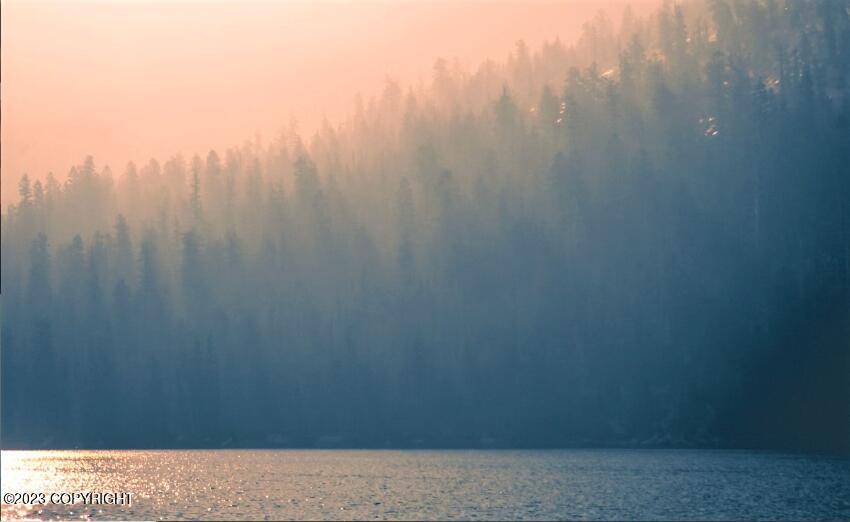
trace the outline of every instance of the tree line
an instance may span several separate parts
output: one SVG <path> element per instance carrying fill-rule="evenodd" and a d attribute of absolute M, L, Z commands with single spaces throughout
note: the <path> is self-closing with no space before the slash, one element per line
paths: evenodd
<path fill-rule="evenodd" d="M 350 118 L 303 138 L 294 123 L 269 144 L 256 139 L 226 151 L 129 165 L 119 174 L 87 157 L 62 180 L 21 178 L 18 201 L 2 213 L 2 434 L 4 447 L 459 446 L 536 447 L 612 445 L 660 447 L 747 447 L 849 451 L 850 434 L 850 1 L 710 0 L 664 5 L 646 18 L 624 11 L 616 24 L 603 12 L 585 25 L 581 39 L 570 45 L 557 40 L 532 51 L 521 41 L 504 62 L 488 61 L 472 72 L 438 59 L 430 84 L 407 89 L 389 80 L 380 96 L 356 102 Z"/>

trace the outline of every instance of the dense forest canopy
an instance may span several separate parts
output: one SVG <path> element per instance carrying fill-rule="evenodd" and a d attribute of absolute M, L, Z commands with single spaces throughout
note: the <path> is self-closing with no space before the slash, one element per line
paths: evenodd
<path fill-rule="evenodd" d="M 650 17 L 597 15 L 574 45 L 556 41 L 531 50 L 521 41 L 505 62 L 486 62 L 473 72 L 438 59 L 430 85 L 414 89 L 388 82 L 381 96 L 357 104 L 348 120 L 303 139 L 294 126 L 269 145 L 255 140 L 229 150 L 111 170 L 87 156 L 62 182 L 21 179 L 19 200 L 2 215 L 2 434 L 4 447 L 348 446 L 559 446 L 592 445 L 753 447 L 850 452 L 850 0 L 711 0 L 663 5 Z"/>

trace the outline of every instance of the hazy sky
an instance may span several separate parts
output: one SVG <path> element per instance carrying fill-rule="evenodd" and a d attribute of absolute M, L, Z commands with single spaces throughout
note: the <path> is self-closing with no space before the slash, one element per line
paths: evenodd
<path fill-rule="evenodd" d="M 575 0 L 558 3 L 430 2 L 334 3 L 156 2 L 2 1 L 2 203 L 4 207 L 16 199 L 16 184 L 23 171 L 41 179 L 50 170 L 62 179 L 71 165 L 92 153 L 99 167 L 107 163 L 119 174 L 129 159 L 142 162 L 154 156 L 162 160 L 180 151 L 186 155 L 240 144 L 258 132 L 265 138 L 273 137 L 294 116 L 308 132 L 326 115 L 333 123 L 349 113 L 356 92 L 367 97 L 380 92 L 387 76 L 406 84 L 429 79 L 436 57 L 455 58 L 471 68 L 487 58 L 503 59 L 520 38 L 533 47 L 548 39 L 575 40 L 582 24 L 602 7 L 612 15 L 628 2 L 621 0 Z M 631 0 L 632 5 L 646 4 L 648 0 Z"/>

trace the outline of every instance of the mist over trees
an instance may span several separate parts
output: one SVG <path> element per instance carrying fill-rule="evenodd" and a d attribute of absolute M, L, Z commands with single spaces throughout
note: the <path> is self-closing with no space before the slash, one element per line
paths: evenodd
<path fill-rule="evenodd" d="M 850 452 L 850 1 L 713 0 L 663 6 L 647 19 L 626 12 L 615 22 L 600 12 L 573 46 L 555 40 L 534 51 L 520 42 L 505 62 L 486 62 L 473 72 L 439 59 L 430 84 L 412 90 L 389 81 L 380 97 L 358 102 L 349 119 L 305 139 L 294 125 L 271 143 L 247 142 L 242 147 L 109 170 L 88 157 L 61 182 L 51 175 L 43 182 L 21 178 L 19 201 L 2 214 L 2 434 L 4 447 L 348 446 L 551 446 L 596 445 L 750 447 Z"/>

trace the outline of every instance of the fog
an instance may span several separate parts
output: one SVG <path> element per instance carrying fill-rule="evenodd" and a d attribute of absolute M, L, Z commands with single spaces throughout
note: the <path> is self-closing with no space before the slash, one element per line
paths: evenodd
<path fill-rule="evenodd" d="M 220 148 L 214 135 L 199 153 L 170 154 L 109 167 L 81 142 L 67 180 L 21 178 L 14 201 L 2 215 L 2 418 L 4 447 L 231 447 L 276 446 L 426 447 L 544 447 L 589 446 L 760 448 L 850 452 L 850 112 L 850 2 L 712 1 L 665 5 L 649 13 L 594 14 L 572 41 L 511 42 L 507 56 L 466 66 L 438 59 L 421 82 L 382 81 L 376 93 L 353 102 L 343 116 L 310 132 L 291 124 L 269 138 L 240 138 Z M 145 136 L 176 132 L 168 127 L 233 130 L 229 103 L 263 104 L 248 94 L 231 94 L 212 104 L 223 111 L 180 112 Z M 338 66 L 321 82 L 297 87 L 324 96 L 348 96 L 352 67 Z M 229 66 L 193 79 L 202 100 L 226 82 L 237 55 L 209 60 Z M 138 72 L 141 85 L 166 84 L 168 77 L 147 64 Z M 174 134 L 167 145 L 194 141 Z M 392 63 L 417 54 L 408 47 Z"/>

